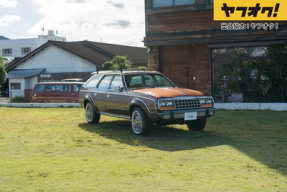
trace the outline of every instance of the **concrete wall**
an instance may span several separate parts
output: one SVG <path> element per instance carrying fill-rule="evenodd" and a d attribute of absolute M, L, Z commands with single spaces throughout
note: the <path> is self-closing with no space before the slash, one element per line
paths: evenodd
<path fill-rule="evenodd" d="M 51 73 L 72 72 L 91 72 L 96 71 L 96 65 L 69 52 L 53 45 L 46 47 L 44 51 L 40 52 L 34 57 L 29 58 L 26 62 L 20 64 L 14 69 L 29 69 L 42 68 L 46 68 L 45 73 Z"/>
<path fill-rule="evenodd" d="M 30 77 L 26 79 L 25 80 L 25 89 L 33 89 L 36 83 L 38 83 L 38 77 L 36 76 L 32 76 L 34 77 Z"/>
<path fill-rule="evenodd" d="M 217 109 L 235 110 L 266 110 L 283 111 L 287 111 L 287 103 L 215 103 L 214 107 Z"/>

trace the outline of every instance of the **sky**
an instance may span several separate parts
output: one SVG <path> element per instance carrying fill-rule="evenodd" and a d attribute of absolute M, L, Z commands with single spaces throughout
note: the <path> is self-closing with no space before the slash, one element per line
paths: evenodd
<path fill-rule="evenodd" d="M 47 36 L 48 30 L 58 31 L 58 36 L 66 37 L 70 41 L 77 41 L 84 40 L 133 46 L 143 47 L 143 39 L 145 35 L 145 29 L 144 0 L 0 0 L 0 35 L 4 36 L 11 39 L 30 38 L 34 38 L 42 34 L 41 28 L 45 28 L 43 34 Z"/>

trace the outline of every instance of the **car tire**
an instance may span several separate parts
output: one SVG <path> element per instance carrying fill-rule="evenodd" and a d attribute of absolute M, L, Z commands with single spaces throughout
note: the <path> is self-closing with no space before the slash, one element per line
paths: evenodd
<path fill-rule="evenodd" d="M 206 122 L 206 118 L 202 118 L 202 119 L 195 120 L 187 122 L 186 124 L 188 127 L 190 131 L 201 131 L 205 128 Z"/>
<path fill-rule="evenodd" d="M 85 112 L 85 116 L 88 123 L 93 124 L 99 123 L 100 118 L 100 114 L 97 113 L 94 108 L 91 102 L 88 102 L 86 105 Z"/>
<path fill-rule="evenodd" d="M 151 123 L 149 119 L 145 113 L 141 108 L 137 107 L 133 110 L 132 114 L 131 119 L 132 128 L 134 133 L 141 136 L 147 136 L 149 133 L 151 125 Z"/>

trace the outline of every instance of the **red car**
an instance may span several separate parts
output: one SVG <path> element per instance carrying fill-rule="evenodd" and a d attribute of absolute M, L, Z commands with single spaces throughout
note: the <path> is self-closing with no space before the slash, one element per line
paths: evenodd
<path fill-rule="evenodd" d="M 37 83 L 32 91 L 30 95 L 30 102 L 33 103 L 77 103 L 79 100 L 79 92 L 83 84 L 83 82 L 44 82 L 42 83 Z"/>

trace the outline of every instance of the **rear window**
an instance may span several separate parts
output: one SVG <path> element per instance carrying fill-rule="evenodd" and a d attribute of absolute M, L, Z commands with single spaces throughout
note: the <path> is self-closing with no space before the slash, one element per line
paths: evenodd
<path fill-rule="evenodd" d="M 37 85 L 35 92 L 46 92 L 50 90 L 51 89 L 51 85 Z"/>
<path fill-rule="evenodd" d="M 64 84 L 55 84 L 57 85 L 53 85 L 51 89 L 53 93 L 54 92 L 67 92 L 68 90 L 68 85 Z"/>

